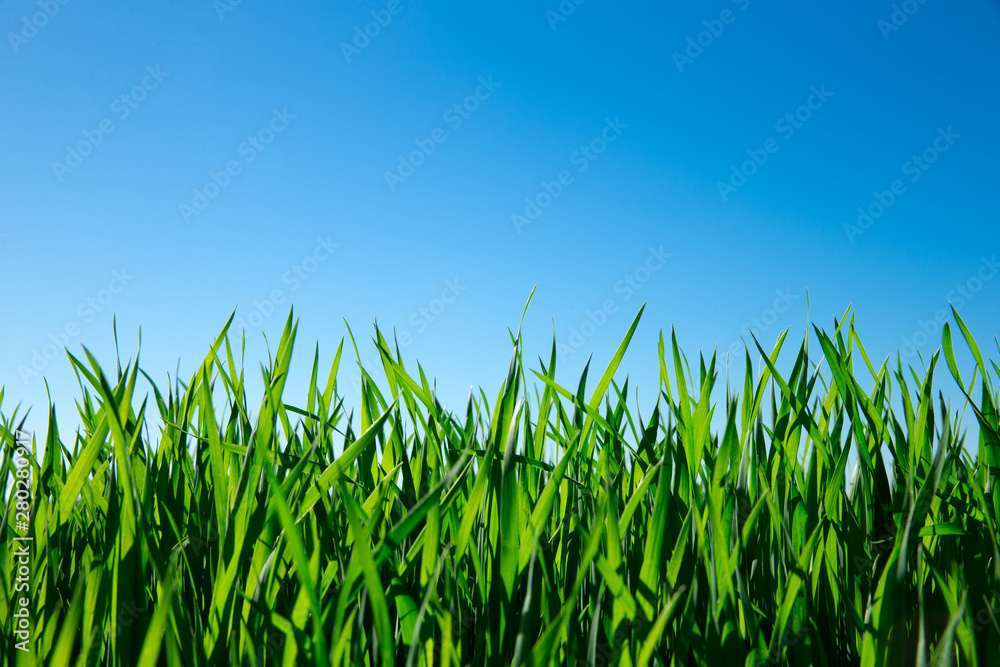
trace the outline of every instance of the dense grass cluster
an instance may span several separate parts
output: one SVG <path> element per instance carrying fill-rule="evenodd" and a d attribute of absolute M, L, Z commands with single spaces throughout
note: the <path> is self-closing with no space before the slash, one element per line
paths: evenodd
<path fill-rule="evenodd" d="M 357 414 L 347 414 L 337 379 L 343 340 L 328 373 L 320 373 L 317 348 L 305 405 L 294 407 L 283 399 L 297 329 L 291 314 L 275 353 L 262 372 L 266 390 L 254 413 L 226 328 L 194 375 L 140 401 L 135 393 L 141 370 L 138 357 L 109 377 L 90 354 L 69 357 L 81 382 L 81 430 L 65 441 L 50 407 L 47 433 L 31 442 L 31 630 L 30 653 L 15 650 L 12 555 L 16 506 L 14 451 L 23 414 L 2 418 L 5 505 L 0 639 L 8 665 L 294 665 L 1000 665 L 1000 446 L 996 362 L 988 365 L 956 312 L 956 323 L 977 364 L 973 377 L 960 378 L 950 327 L 943 332 L 943 356 L 978 422 L 979 442 L 966 443 L 959 409 L 951 412 L 932 386 L 940 351 L 918 372 L 887 361 L 874 368 L 847 312 L 830 334 L 817 328 L 776 369 L 787 331 L 769 353 L 758 346 L 746 355 L 743 388 L 726 386 L 723 405 L 711 404 L 720 360 L 700 357 L 693 373 L 673 337 L 659 344 L 660 396 L 648 415 L 628 406 L 629 386 L 613 381 L 642 311 L 596 384 L 586 369 L 574 390 L 555 383 L 556 353 L 527 370 L 517 331 L 509 370 L 493 400 L 480 390 L 457 415 L 442 408 L 422 369 L 407 371 L 397 348 L 375 330 L 385 379 L 380 387 L 364 368 Z M 810 356 L 810 340 L 821 345 L 821 360 Z"/>

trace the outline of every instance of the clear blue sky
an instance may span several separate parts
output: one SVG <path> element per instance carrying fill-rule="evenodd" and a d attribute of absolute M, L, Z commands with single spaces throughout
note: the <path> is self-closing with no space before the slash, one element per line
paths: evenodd
<path fill-rule="evenodd" d="M 252 329 L 248 368 L 265 357 L 260 331 L 275 341 L 291 302 L 301 317 L 299 360 L 306 363 L 317 340 L 326 366 L 349 321 L 361 341 L 369 341 L 373 321 L 407 336 L 406 358 L 419 359 L 455 408 L 475 383 L 494 395 L 509 361 L 508 327 L 515 328 L 531 286 L 539 285 L 524 327 L 530 359 L 547 352 L 552 334 L 573 353 L 561 355 L 559 380 L 572 387 L 588 354 L 602 369 L 643 301 L 649 303 L 624 368 L 650 400 L 656 387 L 656 337 L 674 325 L 687 353 L 730 348 L 751 326 L 768 347 L 785 326 L 802 335 L 809 288 L 812 320 L 826 326 L 853 301 L 869 352 L 879 358 L 899 349 L 952 300 L 986 349 L 1000 327 L 1000 272 L 987 266 L 1000 250 L 996 192 L 1000 166 L 1000 2 L 909 1 L 895 12 L 891 1 L 796 5 L 722 0 L 689 4 L 582 2 L 499 3 L 345 2 L 135 2 L 5 0 L 0 6 L 0 147 L 0 383 L 6 387 L 5 413 L 20 399 L 44 417 L 46 376 L 61 416 L 73 420 L 75 381 L 63 354 L 47 361 L 48 344 L 86 345 L 113 369 L 112 315 L 116 315 L 123 357 L 132 356 L 142 326 L 144 367 L 155 377 L 191 372 L 234 307 Z M 937 333 L 913 341 L 926 354 L 941 342 Z"/>

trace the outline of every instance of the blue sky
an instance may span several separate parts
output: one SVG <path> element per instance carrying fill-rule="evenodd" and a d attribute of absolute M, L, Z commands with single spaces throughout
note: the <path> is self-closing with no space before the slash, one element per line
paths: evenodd
<path fill-rule="evenodd" d="M 86 345 L 113 368 L 112 318 L 116 316 L 123 357 L 132 355 L 142 326 L 144 367 L 156 378 L 179 367 L 188 377 L 235 306 L 249 329 L 248 368 L 266 356 L 260 333 L 275 341 L 291 302 L 301 318 L 299 360 L 306 363 L 318 339 L 324 366 L 350 324 L 370 359 L 372 322 L 406 337 L 405 357 L 420 360 L 447 402 L 459 407 L 474 383 L 493 395 L 509 363 L 509 338 L 532 286 L 539 286 L 523 327 L 530 360 L 547 353 L 553 332 L 562 349 L 559 380 L 572 387 L 589 353 L 602 369 L 643 302 L 648 304 L 624 369 L 650 400 L 656 388 L 656 338 L 673 325 L 686 351 L 728 349 L 751 329 L 769 347 L 786 326 L 800 337 L 808 316 L 825 327 L 852 302 L 869 352 L 879 358 L 910 345 L 928 354 L 941 342 L 934 316 L 952 301 L 984 345 L 1000 330 L 996 188 L 1000 150 L 1000 2 L 859 2 L 798 6 L 723 0 L 688 5 L 581 3 L 260 2 L 113 3 L 6 0 L 0 6 L 0 146 L 0 376 L 7 414 L 19 399 L 44 416 L 46 376 L 61 416 L 73 419 L 74 376 L 60 348 Z"/>

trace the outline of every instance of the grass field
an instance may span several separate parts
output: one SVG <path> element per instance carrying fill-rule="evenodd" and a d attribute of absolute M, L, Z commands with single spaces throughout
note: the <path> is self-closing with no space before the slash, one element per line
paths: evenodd
<path fill-rule="evenodd" d="M 749 349 L 743 386 L 722 387 L 718 358 L 686 359 L 673 336 L 661 335 L 659 348 L 631 354 L 660 368 L 660 398 L 648 415 L 628 406 L 622 359 L 642 314 L 641 309 L 605 370 L 585 370 L 576 387 L 557 385 L 555 343 L 549 360 L 522 360 L 519 332 L 513 332 L 509 372 L 456 413 L 442 409 L 422 368 L 406 367 L 394 344 L 375 332 L 383 366 L 381 387 L 365 369 L 356 413 L 347 414 L 337 374 L 358 352 L 342 340 L 330 369 L 319 369 L 317 348 L 304 406 L 283 400 L 297 330 L 292 314 L 263 373 L 263 396 L 247 396 L 238 338 L 224 329 L 195 374 L 140 399 L 135 390 L 145 373 L 138 357 L 109 371 L 87 352 L 70 358 L 80 380 L 80 433 L 60 433 L 51 409 L 47 432 L 25 440 L 18 408 L 1 421 L 5 467 L 0 617 L 6 665 L 237 665 L 1000 665 L 1000 439 L 998 365 L 983 356 L 957 313 L 927 371 L 904 368 L 892 359 L 875 368 L 862 346 L 849 311 L 828 332 L 816 327 L 796 350 L 783 333 L 772 350 Z M 963 388 L 969 404 L 948 407 L 937 392 L 946 383 Z M 977 369 L 960 378 L 954 343 L 970 349 Z M 978 422 L 978 442 L 965 442 L 962 414 Z"/>

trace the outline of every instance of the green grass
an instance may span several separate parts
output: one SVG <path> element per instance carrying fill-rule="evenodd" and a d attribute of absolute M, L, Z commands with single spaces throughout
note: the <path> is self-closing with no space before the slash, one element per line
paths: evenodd
<path fill-rule="evenodd" d="M 659 401 L 647 415 L 627 406 L 630 387 L 614 381 L 642 311 L 598 380 L 586 369 L 575 388 L 556 384 L 556 353 L 527 367 L 516 332 L 509 369 L 494 397 L 479 390 L 457 414 L 442 409 L 422 368 L 405 368 L 397 348 L 375 330 L 386 380 L 380 387 L 364 368 L 357 412 L 347 415 L 338 380 L 343 340 L 327 373 L 320 370 L 316 351 L 304 406 L 283 400 L 297 328 L 290 314 L 275 355 L 261 371 L 265 389 L 252 405 L 226 327 L 187 384 L 177 379 L 140 401 L 135 386 L 144 373 L 137 358 L 107 374 L 90 354 L 69 357 L 80 381 L 80 431 L 65 439 L 50 408 L 47 432 L 33 441 L 37 463 L 31 463 L 31 651 L 16 651 L 13 549 L 16 543 L 13 448 L 23 414 L 0 419 L 5 466 L 0 643 L 6 664 L 29 665 L 504 665 L 1000 665 L 1000 446 L 996 363 L 986 361 L 956 312 L 957 333 L 976 361 L 973 376 L 960 378 L 949 327 L 926 372 L 868 360 L 848 312 L 829 333 L 816 327 L 795 351 L 782 333 L 772 351 L 749 350 L 743 387 L 726 386 L 722 403 L 711 403 L 720 360 L 699 357 L 693 373 L 673 336 L 658 345 Z M 934 374 L 968 393 L 968 404 L 951 412 L 935 387 Z M 978 424 L 979 442 L 966 442 L 960 414 L 970 408 Z M 848 458 L 859 462 L 849 479 Z"/>

